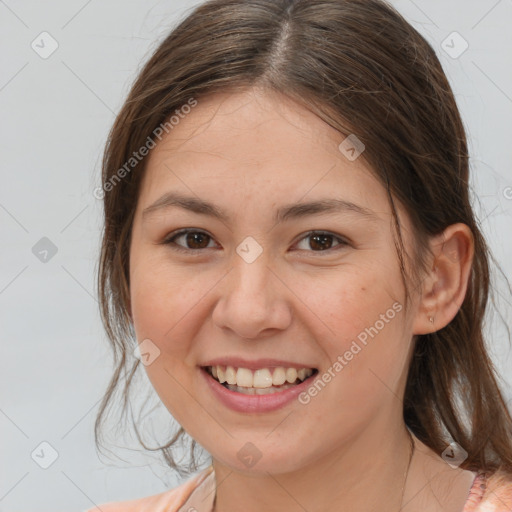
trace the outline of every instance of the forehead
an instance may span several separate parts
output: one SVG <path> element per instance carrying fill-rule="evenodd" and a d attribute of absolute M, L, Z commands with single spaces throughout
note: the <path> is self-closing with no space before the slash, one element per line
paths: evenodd
<path fill-rule="evenodd" d="M 362 204 L 377 210 L 388 211 L 388 206 L 384 188 L 373 174 L 362 156 L 350 162 L 337 147 L 346 137 L 331 127 L 304 107 L 281 95 L 252 89 L 240 93 L 218 94 L 198 100 L 197 105 L 174 126 L 151 151 L 142 185 L 141 206 L 146 206 L 169 190 L 178 190 L 204 197 L 217 198 L 220 203 L 231 203 L 241 198 L 258 202 L 261 207 L 294 200 L 311 199 L 316 195 L 357 199 Z"/>
<path fill-rule="evenodd" d="M 216 94 L 199 99 L 196 107 L 186 115 L 182 115 L 177 125 L 173 127 L 153 154 L 171 150 L 175 153 L 191 151 L 205 155 L 222 157 L 256 163 L 277 156 L 291 158 L 295 155 L 303 157 L 315 150 L 331 154 L 334 159 L 340 156 L 338 145 L 345 137 L 335 130 L 303 106 L 276 92 L 263 91 L 254 87 L 241 92 Z"/>

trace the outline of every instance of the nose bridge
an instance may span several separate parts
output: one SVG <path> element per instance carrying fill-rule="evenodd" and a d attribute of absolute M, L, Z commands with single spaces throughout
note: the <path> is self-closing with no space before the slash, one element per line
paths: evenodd
<path fill-rule="evenodd" d="M 269 259 L 262 250 L 257 256 L 254 248 L 249 246 L 247 251 L 247 245 L 240 245 L 237 249 L 237 255 L 234 256 L 233 261 L 234 268 L 230 286 L 230 295 L 234 295 L 244 299 L 251 300 L 254 308 L 263 306 L 263 302 L 268 300 L 271 292 L 272 284 L 270 281 L 272 274 L 269 263 Z"/>
<path fill-rule="evenodd" d="M 269 267 L 270 261 L 269 254 L 269 250 L 264 248 L 253 236 L 247 236 L 239 244 L 236 248 L 236 254 L 233 258 L 233 263 L 235 267 L 235 272 L 241 285 L 246 286 L 253 286 L 260 287 L 265 285 L 268 281 L 270 271 Z"/>
<path fill-rule="evenodd" d="M 270 259 L 270 253 L 266 253 L 262 247 L 258 249 L 252 240 L 237 246 L 237 253 L 233 257 L 233 265 L 213 314 L 215 322 L 219 327 L 228 327 L 243 338 L 255 338 L 262 331 L 271 328 L 284 329 L 290 322 L 290 313 L 282 286 L 274 274 Z"/>

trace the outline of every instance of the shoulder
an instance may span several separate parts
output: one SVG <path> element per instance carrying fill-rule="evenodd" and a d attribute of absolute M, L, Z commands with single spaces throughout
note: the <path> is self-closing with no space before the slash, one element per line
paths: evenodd
<path fill-rule="evenodd" d="M 212 467 L 210 466 L 173 489 L 154 495 L 132 500 L 109 502 L 88 509 L 83 512 L 175 512 L 183 505 L 191 494 L 199 485 L 212 471 Z"/>
<path fill-rule="evenodd" d="M 512 474 L 500 471 L 491 474 L 487 474 L 483 472 L 479 473 L 475 479 L 464 512 L 510 512 L 512 509 Z"/>

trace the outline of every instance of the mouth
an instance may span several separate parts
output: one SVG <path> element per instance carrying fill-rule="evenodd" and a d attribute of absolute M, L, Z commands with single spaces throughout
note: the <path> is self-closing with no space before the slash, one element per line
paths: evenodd
<path fill-rule="evenodd" d="M 248 395 L 262 395 L 278 393 L 296 386 L 309 379 L 312 379 L 318 373 L 318 369 L 305 367 L 299 369 L 291 367 L 287 368 L 281 366 L 273 368 L 263 368 L 254 370 L 246 368 L 226 365 L 202 366 L 201 367 L 211 378 L 215 380 L 228 390 Z"/>

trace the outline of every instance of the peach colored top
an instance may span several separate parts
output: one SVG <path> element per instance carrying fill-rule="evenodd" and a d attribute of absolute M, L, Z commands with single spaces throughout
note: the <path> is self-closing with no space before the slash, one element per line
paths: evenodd
<path fill-rule="evenodd" d="M 210 466 L 173 489 L 154 495 L 133 500 L 106 503 L 96 507 L 88 509 L 84 512 L 212 512 L 215 493 L 215 477 L 212 464 Z M 512 478 L 499 473 L 488 476 L 481 472 L 476 474 L 466 502 L 462 512 L 512 512 Z"/>

